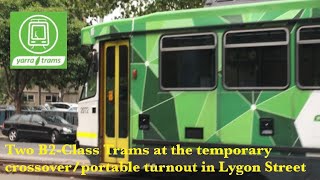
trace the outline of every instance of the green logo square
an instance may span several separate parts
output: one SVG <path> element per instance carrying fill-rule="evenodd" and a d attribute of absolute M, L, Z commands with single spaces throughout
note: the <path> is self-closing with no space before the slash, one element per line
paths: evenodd
<path fill-rule="evenodd" d="M 67 69 L 67 12 L 12 12 L 10 15 L 10 69 Z"/>

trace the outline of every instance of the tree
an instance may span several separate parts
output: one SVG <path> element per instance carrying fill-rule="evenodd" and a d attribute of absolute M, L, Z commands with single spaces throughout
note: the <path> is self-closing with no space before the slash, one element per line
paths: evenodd
<path fill-rule="evenodd" d="M 19 7 L 17 3 L 9 1 L 0 1 L 0 10 L 1 14 L 0 21 L 0 61 L 5 73 L 5 79 L 6 91 L 9 97 L 15 102 L 16 106 L 16 108 L 20 108 L 21 110 L 21 105 L 22 93 L 24 88 L 27 84 L 30 81 L 31 77 L 28 72 L 30 72 L 27 70 L 23 70 L 19 71 L 15 70 L 10 70 L 9 65 L 10 67 L 10 46 L 9 48 L 10 42 L 10 38 L 9 40 L 10 34 L 9 24 L 10 12 L 13 11 L 18 11 Z"/>
<path fill-rule="evenodd" d="M 118 7 L 123 7 L 123 14 L 122 18 L 147 14 L 160 11 L 193 8 L 202 6 L 202 0 L 187 1 L 183 0 L 164 0 L 160 1 L 130 0 L 119 1 L 111 0 L 89 0 L 85 1 L 77 0 L 17 0 L 13 1 L 9 0 L 0 0 L 0 63 L 4 71 L 5 80 L 5 90 L 8 98 L 15 103 L 17 112 L 21 112 L 22 97 L 24 89 L 33 85 L 37 85 L 42 88 L 46 88 L 51 85 L 57 86 L 62 93 L 65 88 L 72 87 L 78 88 L 85 81 L 86 77 L 87 64 L 85 58 L 89 51 L 89 47 L 81 47 L 80 38 L 81 28 L 87 25 L 83 20 L 89 16 L 98 16 L 102 17 L 111 12 Z M 10 28 L 10 11 L 68 11 L 68 70 L 10 70 Z"/>
<path fill-rule="evenodd" d="M 85 1 L 81 0 L 62 0 L 61 2 L 63 5 L 74 18 L 77 18 L 81 20 L 88 17 L 89 16 L 94 17 L 98 16 L 102 17 L 112 12 L 112 10 L 118 7 L 119 2 L 116 0 L 89 0 Z"/>
<path fill-rule="evenodd" d="M 17 0 L 13 1 L 9 0 L 0 0 L 0 62 L 5 74 L 5 90 L 10 100 L 14 102 L 17 113 L 21 112 L 22 97 L 25 87 L 30 87 L 33 85 L 37 85 L 42 88 L 45 88 L 51 85 L 57 86 L 61 91 L 68 86 L 79 87 L 85 79 L 87 67 L 86 61 L 84 59 L 90 48 L 86 47 L 82 48 L 80 41 L 80 35 L 81 29 L 87 24 L 82 20 L 88 16 L 102 15 L 111 11 L 111 8 L 117 6 L 116 1 L 99 1 L 61 0 Z M 68 11 L 68 70 L 14 70 L 10 69 L 10 19 L 10 11 Z"/>
<path fill-rule="evenodd" d="M 67 70 L 49 70 L 43 71 L 42 76 L 46 78 L 35 78 L 34 84 L 35 84 L 42 88 L 49 88 L 49 86 L 56 86 L 59 90 L 61 95 L 60 100 L 63 101 L 64 93 L 66 89 L 73 88 L 78 89 L 80 85 L 84 84 L 86 79 L 87 73 L 87 67 L 88 65 L 85 59 L 89 53 L 90 47 L 86 46 L 81 46 L 80 32 L 83 27 L 86 26 L 86 23 L 76 18 L 72 18 L 72 14 L 69 14 L 68 20 L 68 24 L 67 26 L 68 30 L 67 51 L 67 55 L 68 65 Z"/>
<path fill-rule="evenodd" d="M 156 12 L 169 11 L 179 10 L 184 9 L 199 8 L 203 7 L 203 0 L 153 0 L 149 1 L 143 0 L 123 0 L 125 1 L 120 1 L 119 6 L 123 9 L 122 14 L 122 18 L 125 17 L 132 17 L 139 16 Z"/>
<path fill-rule="evenodd" d="M 0 72 L 0 85 L 1 83 L 0 90 L 0 104 L 5 104 L 10 100 L 6 91 L 6 87 L 2 85 L 6 84 L 5 83 L 5 73 L 3 69 L 1 69 Z"/>

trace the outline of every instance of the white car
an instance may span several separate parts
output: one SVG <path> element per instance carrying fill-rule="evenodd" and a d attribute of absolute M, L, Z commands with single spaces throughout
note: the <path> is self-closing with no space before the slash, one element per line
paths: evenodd
<path fill-rule="evenodd" d="M 49 104 L 44 105 L 47 106 L 49 106 L 50 110 L 57 111 L 77 111 L 78 104 L 74 103 L 60 102 L 53 102 Z"/>

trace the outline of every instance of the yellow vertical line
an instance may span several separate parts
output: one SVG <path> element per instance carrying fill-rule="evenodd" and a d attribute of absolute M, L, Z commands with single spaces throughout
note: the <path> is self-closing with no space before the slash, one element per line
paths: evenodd
<path fill-rule="evenodd" d="M 117 141 L 119 137 L 119 45 L 118 43 L 115 47 L 116 56 L 115 61 L 115 137 Z"/>
<path fill-rule="evenodd" d="M 130 123 L 131 125 L 130 120 L 130 95 L 131 91 L 130 84 L 130 77 L 131 73 L 130 66 L 130 60 L 131 54 L 128 52 L 130 52 L 129 41 L 127 41 L 125 45 L 127 46 L 127 51 L 128 49 L 127 54 L 128 54 L 127 58 L 128 58 L 126 62 L 127 64 L 127 72 L 128 70 L 127 79 L 127 123 L 126 121 L 127 125 L 127 135 L 126 139 L 128 143 L 128 147 L 130 147 L 129 137 L 131 132 Z"/>
<path fill-rule="evenodd" d="M 103 128 L 102 126 L 103 131 L 103 135 L 104 139 L 106 138 L 106 132 L 107 116 L 106 117 L 107 109 L 107 95 L 106 97 L 107 91 L 107 63 L 109 60 L 107 58 L 107 49 L 108 47 L 106 42 L 105 45 L 103 55 L 103 60 L 102 58 L 103 64 L 103 68 L 102 66 L 103 72 L 103 76 L 100 82 L 102 81 L 103 86 L 102 105 L 103 109 L 102 110 L 103 118 L 102 122 Z M 104 141 L 105 145 L 107 143 Z"/>
<path fill-rule="evenodd" d="M 106 49 L 106 45 L 104 42 L 103 47 L 103 52 L 99 52 L 101 53 L 100 60 L 100 73 L 101 71 L 99 78 L 100 78 L 99 81 L 100 86 L 99 97 L 100 102 L 99 104 L 102 110 L 100 111 L 99 112 L 99 124 L 100 134 L 103 138 L 103 143 L 105 143 L 104 132 L 104 128 L 102 128 L 102 127 L 104 123 L 105 118 L 105 114 L 103 109 L 105 89 L 104 86 L 105 86 L 104 83 L 103 79 L 105 79 L 105 75 L 104 62 L 106 55 L 105 56 Z"/>
<path fill-rule="evenodd" d="M 101 66 L 100 68 L 102 71 L 101 75 L 100 76 L 100 80 L 102 91 L 100 88 L 100 92 L 102 92 L 100 105 L 101 105 L 99 126 L 103 140 L 103 144 L 101 148 L 103 149 L 103 147 L 106 143 L 106 107 L 106 85 L 107 75 L 106 77 L 107 71 L 106 66 L 108 59 L 106 58 L 107 48 L 107 43 L 104 43 L 104 47 L 103 48 L 104 52 L 102 52 L 102 58 L 100 59 L 102 68 Z M 102 160 L 104 162 L 108 161 L 107 160 L 107 156 L 104 152 L 106 151 L 103 151 Z"/>
<path fill-rule="evenodd" d="M 129 57 L 130 59 L 129 48 L 129 42 L 127 41 L 125 41 L 123 45 L 125 45 L 127 48 L 127 57 L 128 59 L 123 63 L 126 63 L 127 71 L 128 73 L 126 79 L 127 77 L 127 118 L 126 124 L 127 128 L 127 133 L 126 131 L 127 136 L 125 137 L 124 138 L 124 146 L 125 148 L 129 148 L 130 147 L 129 142 L 129 137 L 131 132 L 130 131 L 130 98 L 130 69 L 129 62 L 130 64 Z M 124 159 L 123 161 L 126 163 L 128 163 L 129 159 L 129 155 L 127 154 Z"/>

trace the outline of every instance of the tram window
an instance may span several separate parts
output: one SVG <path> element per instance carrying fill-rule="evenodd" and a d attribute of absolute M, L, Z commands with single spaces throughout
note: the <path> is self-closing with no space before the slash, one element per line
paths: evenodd
<path fill-rule="evenodd" d="M 119 59 L 120 65 L 119 72 L 120 76 L 119 83 L 119 129 L 119 136 L 120 138 L 124 138 L 128 136 L 128 117 L 129 119 L 128 112 L 128 85 L 128 47 L 123 45 L 119 46 Z"/>
<path fill-rule="evenodd" d="M 299 35 L 298 38 L 298 50 L 297 67 L 298 67 L 297 71 L 298 77 L 297 75 L 298 84 L 301 88 L 305 88 L 310 89 L 316 88 L 319 89 L 320 87 L 320 31 L 320 26 L 313 26 L 309 27 L 303 27 L 297 31 Z"/>
<path fill-rule="evenodd" d="M 92 97 L 96 95 L 97 81 L 97 74 L 94 70 L 94 68 L 92 64 L 89 68 L 87 80 L 82 90 L 80 100 L 86 99 Z"/>
<path fill-rule="evenodd" d="M 177 35 L 170 35 L 164 36 L 161 40 L 161 45 L 160 72 L 160 76 L 161 88 L 165 90 L 209 90 L 213 89 L 216 85 L 216 70 L 215 39 L 215 35 L 211 33 L 203 33 L 201 34 Z"/>
<path fill-rule="evenodd" d="M 198 46 L 210 45 L 214 45 L 214 37 L 211 33 L 210 35 L 206 35 L 188 36 L 175 36 L 168 38 L 163 38 L 162 42 L 162 46 L 163 48 L 178 47 Z"/>
<path fill-rule="evenodd" d="M 273 29 L 271 30 L 252 30 L 240 32 L 238 31 L 228 32 L 225 36 L 224 73 L 224 84 L 226 88 L 231 89 L 281 89 L 286 88 L 289 82 L 288 74 L 289 72 L 288 45 L 288 34 L 286 30 L 282 29 Z"/>
<path fill-rule="evenodd" d="M 258 43 L 275 42 L 282 41 L 286 41 L 286 32 L 282 30 L 276 30 L 272 31 L 267 31 L 251 32 L 253 31 L 245 32 L 233 33 L 229 33 L 225 36 L 227 36 L 226 40 L 226 44 L 239 44 Z"/>
<path fill-rule="evenodd" d="M 320 40 L 320 27 L 312 27 L 310 28 L 301 28 L 299 32 L 300 34 L 300 40 Z"/>
<path fill-rule="evenodd" d="M 106 92 L 110 92 L 112 93 L 115 88 L 115 71 L 116 55 L 116 51 L 117 51 L 115 46 L 108 46 L 106 50 Z M 105 124 L 106 130 L 106 135 L 109 137 L 116 137 L 115 126 L 116 122 L 115 121 L 115 109 L 116 107 L 114 102 L 108 100 L 106 104 L 106 118 L 107 120 Z"/>

